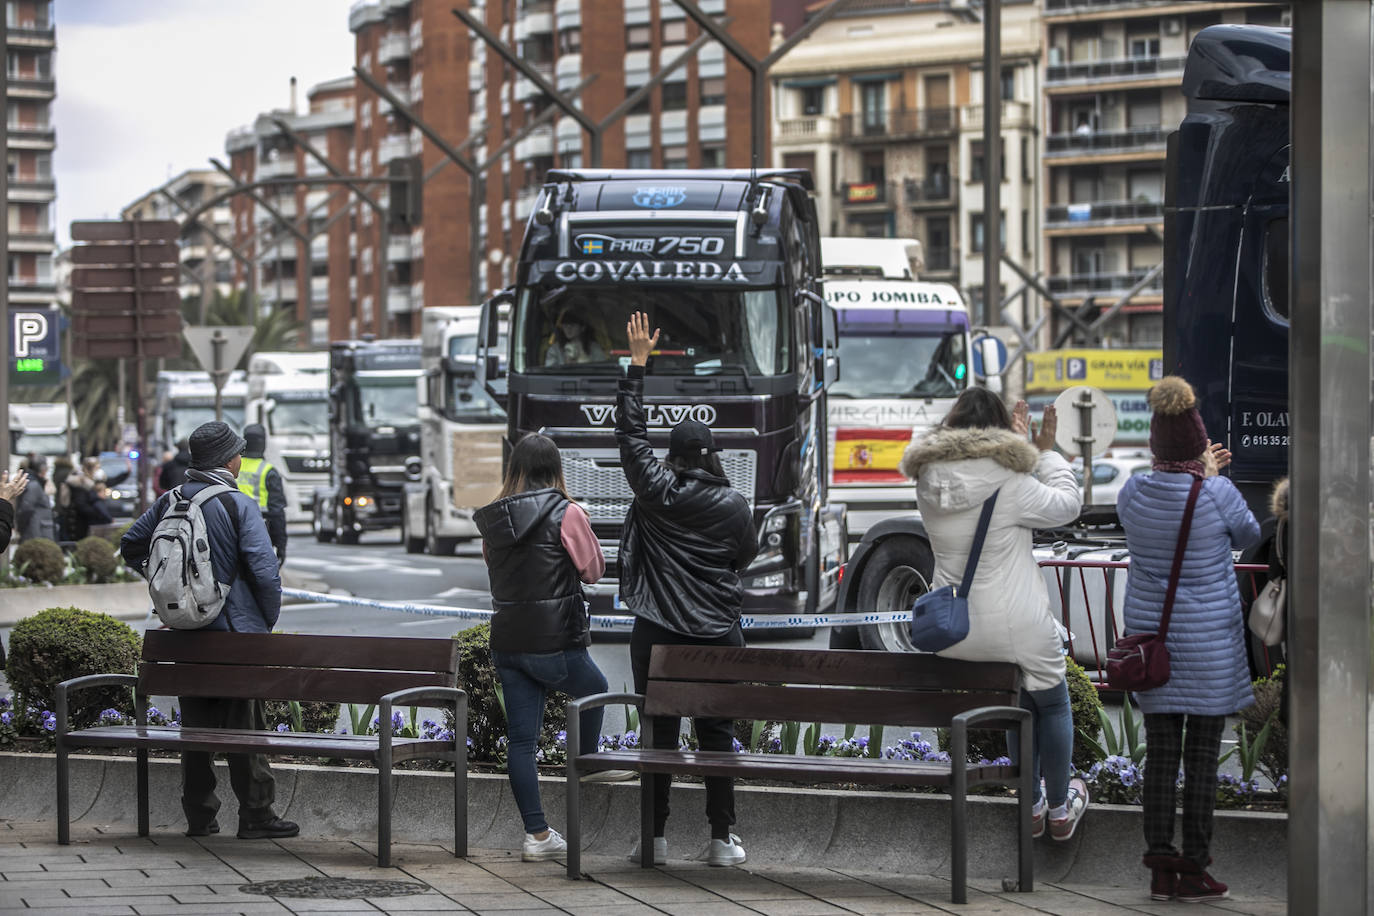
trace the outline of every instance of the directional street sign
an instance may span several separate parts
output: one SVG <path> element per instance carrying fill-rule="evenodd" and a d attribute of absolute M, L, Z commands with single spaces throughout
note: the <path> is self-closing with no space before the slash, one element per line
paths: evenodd
<path fill-rule="evenodd" d="M 74 268 L 72 272 L 73 354 L 90 358 L 131 358 L 177 356 L 182 352 L 178 266 L 180 226 L 173 220 L 139 221 L 75 221 L 71 227 L 72 239 L 83 243 L 72 248 Z"/>

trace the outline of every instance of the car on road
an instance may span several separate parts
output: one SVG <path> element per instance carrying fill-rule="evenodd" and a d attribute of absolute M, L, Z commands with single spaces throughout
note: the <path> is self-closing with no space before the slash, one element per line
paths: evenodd
<path fill-rule="evenodd" d="M 105 477 L 108 492 L 103 502 L 105 508 L 112 518 L 132 518 L 137 504 L 137 488 L 136 471 L 133 462 L 128 455 L 116 452 L 102 452 L 99 456 L 100 465 Z"/>
<path fill-rule="evenodd" d="M 1092 465 L 1093 488 L 1092 497 L 1092 505 L 1115 505 L 1117 496 L 1129 478 L 1136 474 L 1149 472 L 1151 468 L 1151 460 L 1148 454 L 1104 457 L 1094 458 Z M 1071 466 L 1076 479 L 1081 488 L 1084 482 L 1083 463 L 1081 457 L 1072 461 Z"/>

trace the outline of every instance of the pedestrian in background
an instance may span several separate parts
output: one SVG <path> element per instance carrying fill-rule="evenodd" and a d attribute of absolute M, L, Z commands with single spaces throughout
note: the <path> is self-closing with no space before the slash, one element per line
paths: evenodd
<path fill-rule="evenodd" d="M 996 496 L 983 548 L 967 598 L 969 615 L 969 636 L 937 654 L 962 660 L 1016 662 L 1023 674 L 1022 705 L 1033 713 L 1033 837 L 1049 834 L 1058 841 L 1070 840 L 1090 802 L 1085 781 L 1071 776 L 1074 732 L 1063 650 L 1065 635 L 1050 610 L 1048 590 L 1032 551 L 1032 530 L 1071 523 L 1081 512 L 1082 496 L 1068 462 L 1054 450 L 1057 417 L 1053 406 L 1047 407 L 1032 441 L 1028 442 L 1029 408 L 1022 400 L 1010 414 L 999 396 L 983 388 L 970 388 L 962 393 L 943 421 L 905 452 L 899 469 L 916 482 L 917 505 L 927 530 L 935 562 L 933 588 L 961 583 L 985 501 Z M 1009 757 L 1020 766 L 1018 743 L 1009 737 Z"/>
<path fill-rule="evenodd" d="M 1151 898 L 1195 902 L 1228 897 L 1228 887 L 1207 873 L 1217 786 L 1218 755 L 1227 716 L 1254 702 L 1245 646 L 1245 628 L 1231 551 L 1257 543 L 1261 529 L 1234 484 L 1216 473 L 1230 461 L 1230 452 L 1209 442 L 1191 385 L 1179 377 L 1167 377 L 1150 390 L 1152 472 L 1131 477 L 1117 497 L 1118 514 L 1126 534 L 1131 560 L 1123 611 L 1126 634 L 1158 633 L 1186 505 L 1195 501 L 1166 638 L 1171 674 L 1165 685 L 1135 694 L 1145 718 L 1148 751 L 1143 786 L 1145 865 L 1152 870 Z M 1182 855 L 1173 844 L 1176 785 L 1181 756 L 1184 769 Z"/>
<path fill-rule="evenodd" d="M 47 458 L 41 455 L 30 454 L 25 462 L 29 480 L 15 505 L 16 525 L 20 542 L 40 538 L 56 541 L 56 531 L 52 500 L 47 490 Z"/>
<path fill-rule="evenodd" d="M 710 428 L 694 420 L 684 420 L 671 430 L 667 460 L 659 462 L 649 441 L 642 398 L 647 361 L 660 336 L 657 329 L 650 336 L 648 315 L 636 311 L 626 326 L 631 358 L 626 377 L 619 380 L 616 428 L 622 466 L 635 497 L 625 521 L 619 555 L 621 600 L 635 617 L 631 640 L 631 661 L 636 693 L 645 692 L 653 645 L 745 646 L 740 623 L 743 595 L 740 571 L 748 567 L 758 553 L 757 535 L 747 498 L 731 487 L 719 460 Z M 732 778 L 706 777 L 706 813 L 712 833 L 706 861 L 715 867 L 745 863 L 746 852 L 730 829 L 736 821 Z M 665 825 L 668 817 L 671 775 L 653 775 L 654 862 L 666 861 Z M 701 750 L 730 752 L 734 747 L 734 720 L 701 717 L 694 722 Z M 679 747 L 680 718 L 654 716 L 650 722 L 650 746 L 661 750 Z"/>
<path fill-rule="evenodd" d="M 108 524 L 113 520 L 103 505 L 97 482 L 90 475 L 91 471 L 89 460 L 79 469 L 73 469 L 59 486 L 58 506 L 65 540 L 78 541 L 88 536 L 92 525 Z"/>
<path fill-rule="evenodd" d="M 155 483 L 155 489 L 158 496 L 184 482 L 191 459 L 186 439 L 177 444 L 178 448 L 174 455 L 165 460 L 159 469 Z"/>
<path fill-rule="evenodd" d="M 152 537 L 173 499 L 190 499 L 207 486 L 222 484 L 233 490 L 206 501 L 202 506 L 215 580 L 232 584 L 221 612 L 203 631 L 231 631 L 239 633 L 270 633 L 280 616 L 281 586 L 277 564 L 258 505 L 234 486 L 246 442 L 224 422 L 212 421 L 197 428 L 189 438 L 191 465 L 184 484 L 159 498 L 131 527 L 121 540 L 121 552 L 128 566 L 144 574 Z M 298 825 L 280 818 L 274 813 L 275 781 L 265 756 L 252 754 L 227 754 L 231 784 L 239 802 L 238 838 L 248 839 L 292 837 L 299 833 Z M 187 836 L 218 834 L 216 782 L 211 752 L 182 752 L 182 805 L 187 818 Z M 267 727 L 261 701 L 186 695 L 178 700 L 184 727 L 263 730 Z M 187 640 L 195 640 L 197 631 L 184 631 Z"/>
<path fill-rule="evenodd" d="M 509 781 L 524 824 L 523 861 L 540 861 L 565 854 L 566 840 L 547 824 L 540 797 L 535 753 L 549 690 L 579 698 L 607 691 L 607 680 L 589 654 L 589 618 L 581 583 L 595 583 L 605 572 L 604 558 L 585 511 L 568 497 L 558 445 L 546 436 L 530 433 L 511 450 L 502 491 L 497 500 L 479 509 L 473 516 L 483 539 L 483 555 L 489 569 L 493 612 L 490 641 L 493 662 L 502 686 L 508 729 L 507 765 Z M 580 749 L 568 748 L 568 754 L 596 752 L 604 710 L 600 706 L 580 714 Z"/>
<path fill-rule="evenodd" d="M 279 567 L 285 563 L 287 547 L 286 499 L 281 476 L 274 466 L 264 458 L 266 443 L 266 429 L 259 424 L 251 424 L 244 429 L 244 438 L 247 444 L 243 456 L 237 482 L 238 488 L 258 504 L 265 520 L 271 541 L 277 554 Z"/>

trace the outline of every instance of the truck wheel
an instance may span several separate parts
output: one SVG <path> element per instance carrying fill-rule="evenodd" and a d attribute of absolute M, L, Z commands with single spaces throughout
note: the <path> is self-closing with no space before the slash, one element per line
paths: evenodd
<path fill-rule="evenodd" d="M 401 516 L 401 541 L 407 554 L 419 554 L 424 552 L 426 544 L 424 539 L 411 536 L 409 521 L 408 509 L 403 509 Z"/>
<path fill-rule="evenodd" d="M 917 597 L 929 590 L 929 583 L 933 574 L 934 560 L 928 544 L 912 537 L 895 537 L 882 542 L 865 565 L 858 594 L 858 610 L 884 612 L 909 610 Z M 860 643 L 865 650 L 912 652 L 916 651 L 910 640 L 908 624 L 899 622 L 857 627 Z"/>
<path fill-rule="evenodd" d="M 315 539 L 320 543 L 328 543 L 332 541 L 334 533 L 331 525 L 324 520 L 320 503 L 317 499 L 312 505 L 311 524 Z"/>
<path fill-rule="evenodd" d="M 359 534 L 344 522 L 342 507 L 336 499 L 334 513 L 334 537 L 337 542 L 344 545 L 358 544 Z"/>
<path fill-rule="evenodd" d="M 454 554 L 457 544 L 457 538 L 438 537 L 432 504 L 427 500 L 425 515 L 425 544 L 428 552 L 434 556 L 450 556 Z"/>

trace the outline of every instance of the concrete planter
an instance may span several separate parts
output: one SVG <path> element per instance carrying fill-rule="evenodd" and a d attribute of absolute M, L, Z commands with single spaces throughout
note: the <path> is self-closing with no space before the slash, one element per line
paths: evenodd
<path fill-rule="evenodd" d="M 9 625 L 50 607 L 75 607 L 108 614 L 121 619 L 142 619 L 150 608 L 147 583 L 141 581 L 87 585 L 35 586 L 0 590 L 0 624 Z"/>
<path fill-rule="evenodd" d="M 753 862 L 866 871 L 948 874 L 950 798 L 938 794 L 755 787 L 739 784 L 736 790 L 738 829 Z M 1142 864 L 1141 808 L 1094 804 L 1069 843 L 1036 842 L 1036 879 L 1100 885 L 1138 885 L 1149 881 Z M 351 837 L 371 846 L 376 831 L 376 773 L 371 769 L 276 765 L 278 813 L 299 823 L 305 836 Z M 1286 896 L 1287 815 L 1225 811 L 1216 813 L 1213 848 L 1218 878 L 1253 893 Z M 134 826 L 134 759 L 78 755 L 72 758 L 72 814 L 78 822 Z M 408 771 L 395 774 L 393 827 L 396 840 L 451 845 L 451 775 Z M 1014 799 L 975 797 L 969 798 L 970 877 L 994 879 L 1015 877 Z M 584 785 L 584 836 L 589 853 L 628 853 L 637 838 L 639 785 L 630 783 Z M 9 820 L 54 820 L 55 768 L 53 755 L 0 753 L 0 812 Z M 517 849 L 524 832 L 504 775 L 469 775 L 469 841 L 476 848 Z M 667 836 L 672 860 L 695 855 L 707 842 L 703 786 L 676 784 Z M 154 834 L 184 830 L 177 761 L 152 760 L 150 821 Z M 565 824 L 563 780 L 543 778 L 543 800 L 551 824 Z M 220 782 L 224 813 L 232 818 L 234 807 L 226 772 Z"/>

